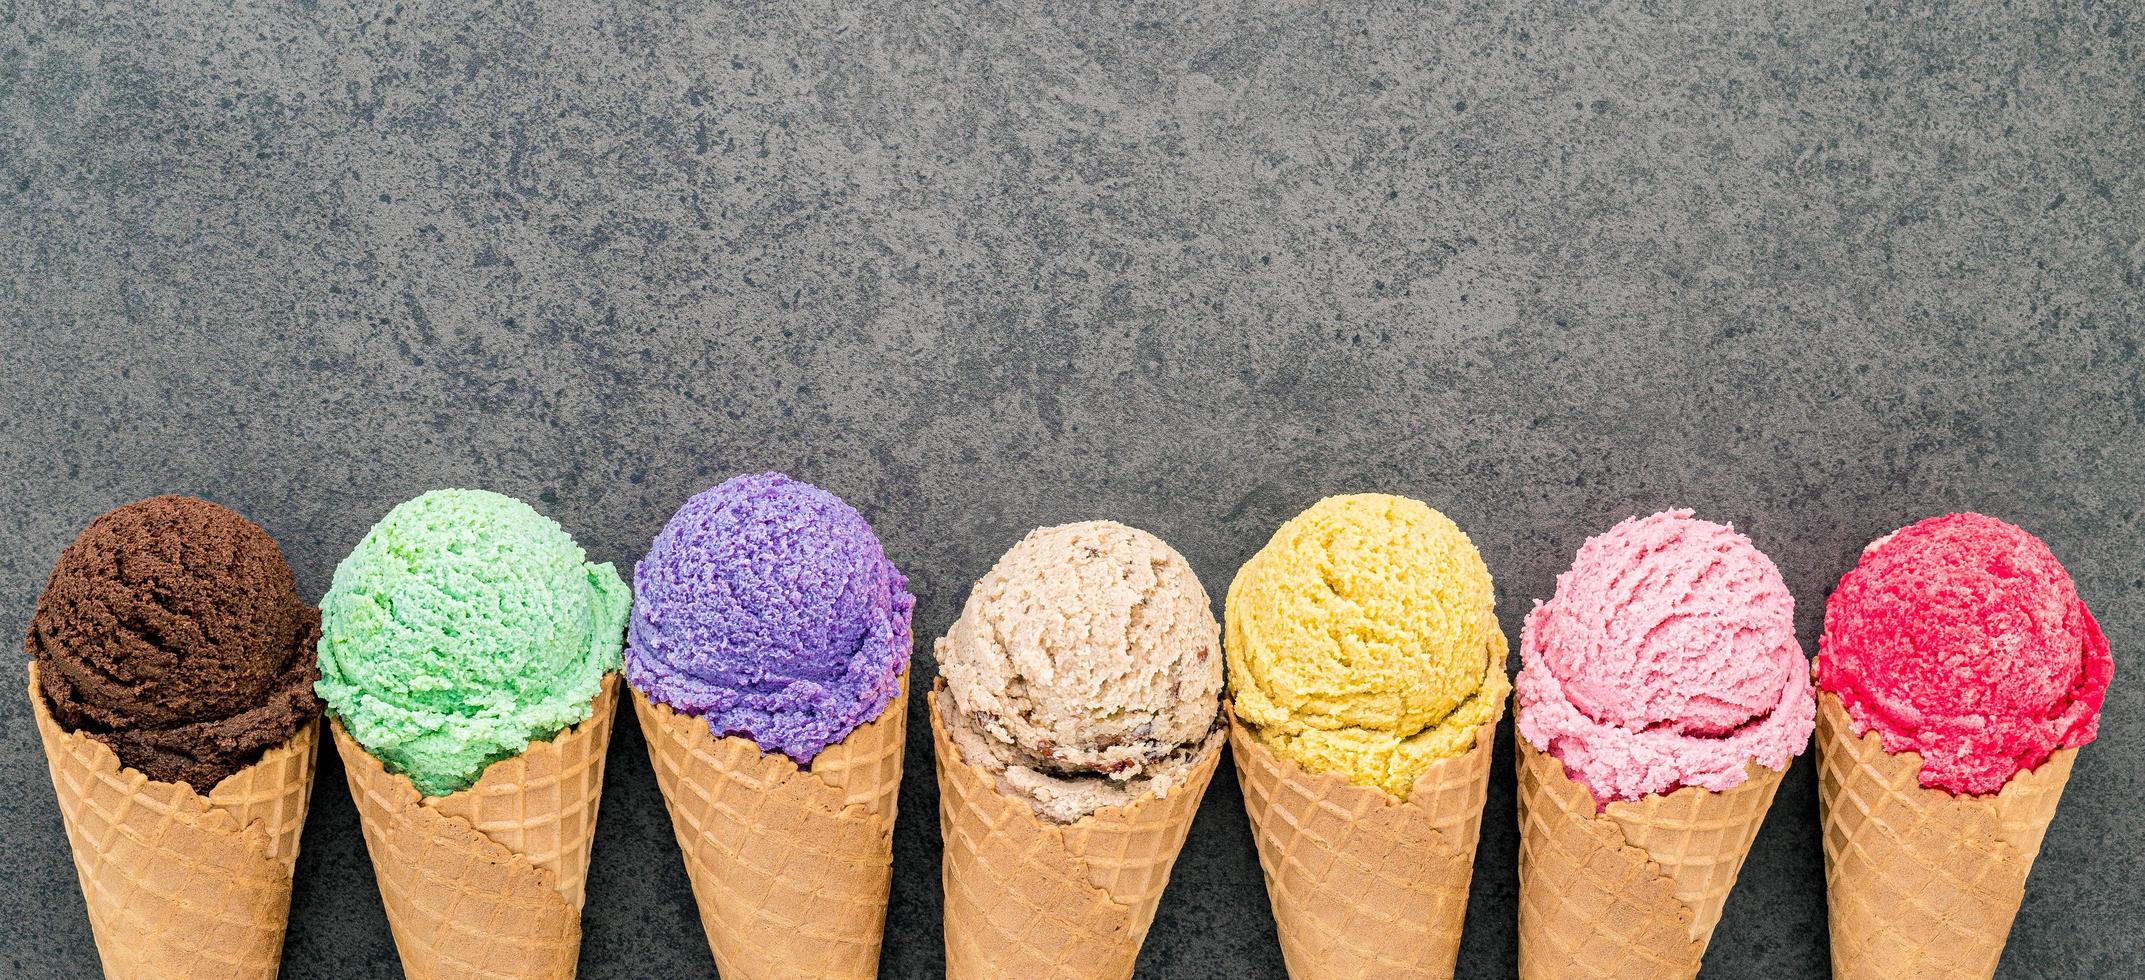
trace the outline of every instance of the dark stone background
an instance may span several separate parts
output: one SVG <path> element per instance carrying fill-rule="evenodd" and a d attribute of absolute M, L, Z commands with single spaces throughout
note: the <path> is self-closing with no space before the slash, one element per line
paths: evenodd
<path fill-rule="evenodd" d="M 2145 15 L 2135 3 L 1769 3 L 1763 10 L 1695 2 L 1374 5 L 800 2 L 722 4 L 178 2 L 100 10 L 32 0 L 0 6 L 0 295 L 0 633 L 19 636 L 54 555 L 97 512 L 160 491 L 194 492 L 244 511 L 278 536 L 311 597 L 371 522 L 397 501 L 438 485 L 482 486 L 533 500 L 602 558 L 628 565 L 686 496 L 735 472 L 777 467 L 843 494 L 872 518 L 918 594 L 919 672 L 975 577 L 1030 526 L 1107 515 L 1153 530 L 1186 553 L 1214 595 L 1276 525 L 1326 492 L 1378 489 L 1423 497 L 1470 530 L 1497 578 L 1508 631 L 1588 535 L 1629 514 L 1680 504 L 1747 530 L 1786 572 L 1810 647 L 1826 592 L 1866 540 L 1929 513 L 1978 508 L 2033 528 L 2066 560 L 2119 652 L 2101 740 L 2083 754 L 2011 941 L 2007 976 L 2123 976 L 2145 971 L 2141 570 L 2145 400 Z M 711 965 L 639 733 L 619 726 L 586 915 L 584 977 L 706 975 Z M 96 961 L 26 701 L 1 697 L 0 972 L 27 978 L 89 976 Z M 1279 957 L 1234 779 L 1225 770 L 1206 802 L 1141 963 L 1153 978 L 1279 976 Z M 1712 976 L 1821 977 L 1827 963 L 1813 768 L 1793 769 L 1714 941 Z M 393 977 L 396 961 L 334 754 L 328 754 L 300 867 L 286 963 L 290 977 Z M 928 738 L 912 738 L 884 973 L 919 978 L 939 972 L 938 850 Z M 1509 761 L 1500 754 L 1460 972 L 1474 978 L 1514 972 L 1515 832 Z"/>

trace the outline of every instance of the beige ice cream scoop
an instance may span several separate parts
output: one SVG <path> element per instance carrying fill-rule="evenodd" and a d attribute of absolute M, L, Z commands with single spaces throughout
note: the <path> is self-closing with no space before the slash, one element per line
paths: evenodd
<path fill-rule="evenodd" d="M 1092 521 L 1035 530 L 1009 551 L 974 588 L 960 617 L 935 651 L 952 702 L 949 729 L 965 761 L 996 774 L 1001 791 L 1027 797 L 1040 815 L 1063 822 L 1181 784 L 1192 765 L 1220 735 L 1216 724 L 1223 674 L 1219 629 L 1206 592 L 1184 558 L 1154 535 L 1113 522 Z"/>

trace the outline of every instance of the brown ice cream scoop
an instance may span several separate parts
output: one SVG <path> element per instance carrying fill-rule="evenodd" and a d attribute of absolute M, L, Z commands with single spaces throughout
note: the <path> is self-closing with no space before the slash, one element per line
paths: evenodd
<path fill-rule="evenodd" d="M 187 783 L 202 793 L 289 738 L 321 711 L 313 690 L 320 614 L 298 597 L 291 569 L 275 542 L 262 528 L 225 507 L 183 496 L 162 496 L 124 506 L 96 518 L 61 555 L 32 619 L 24 645 L 37 664 L 49 708 L 60 725 L 109 745 L 123 764 L 159 781 Z"/>
<path fill-rule="evenodd" d="M 973 589 L 962 614 L 935 650 L 955 714 L 948 731 L 966 760 L 998 774 L 1002 788 L 1034 797 L 1038 812 L 1067 823 L 1100 806 L 1117 805 L 1179 783 L 1219 735 L 1216 722 L 1223 677 L 1219 632 L 1207 594 L 1184 558 L 1152 534 L 1114 522 L 1092 521 L 1035 530 L 1006 554 Z"/>

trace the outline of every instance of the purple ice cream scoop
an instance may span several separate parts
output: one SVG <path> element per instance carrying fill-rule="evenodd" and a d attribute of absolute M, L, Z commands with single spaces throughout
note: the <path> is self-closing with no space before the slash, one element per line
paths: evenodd
<path fill-rule="evenodd" d="M 690 499 L 671 519 L 634 570 L 634 602 L 625 657 L 628 681 L 652 700 L 707 721 L 715 735 L 749 737 L 761 747 L 807 766 L 819 752 L 880 715 L 895 695 L 911 654 L 911 617 L 915 601 L 864 517 L 841 499 L 815 486 L 775 473 L 735 477 Z"/>

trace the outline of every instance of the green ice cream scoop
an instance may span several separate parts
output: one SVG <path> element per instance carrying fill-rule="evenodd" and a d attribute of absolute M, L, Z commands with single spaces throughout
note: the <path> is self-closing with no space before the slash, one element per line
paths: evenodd
<path fill-rule="evenodd" d="M 337 567 L 322 608 L 318 693 L 356 741 L 428 796 L 446 795 L 474 784 L 486 767 L 589 717 L 604 674 L 621 668 L 621 644 L 632 595 L 611 564 L 587 563 L 585 553 L 559 525 L 521 501 L 486 491 L 447 489 L 427 493 L 393 508 Z"/>

